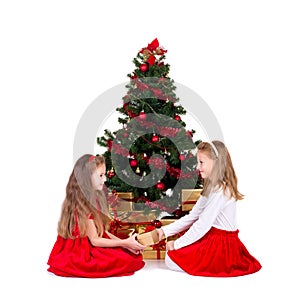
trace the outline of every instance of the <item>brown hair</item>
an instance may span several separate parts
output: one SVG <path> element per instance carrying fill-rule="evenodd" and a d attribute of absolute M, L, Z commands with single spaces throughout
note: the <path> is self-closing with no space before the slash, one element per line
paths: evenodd
<path fill-rule="evenodd" d="M 212 141 L 212 143 L 204 142 L 199 143 L 197 146 L 198 151 L 205 153 L 209 158 L 213 160 L 213 165 L 211 173 L 209 177 L 204 179 L 204 184 L 202 194 L 204 196 L 208 196 L 210 192 L 222 187 L 223 192 L 229 192 L 229 195 L 237 200 L 243 200 L 244 195 L 239 192 L 237 186 L 237 178 L 228 149 L 226 147 L 223 142 L 219 141 Z"/>
<path fill-rule="evenodd" d="M 66 189 L 66 196 L 62 206 L 61 215 L 58 224 L 58 234 L 64 238 L 74 238 L 73 231 L 75 228 L 77 221 L 80 235 L 82 237 L 86 235 L 86 223 L 89 216 L 92 214 L 99 236 L 102 236 L 103 232 L 107 227 L 109 223 L 108 211 L 106 199 L 103 191 L 96 190 L 93 188 L 91 176 L 98 167 L 105 164 L 105 160 L 103 156 L 94 156 L 87 154 L 78 159 L 70 176 Z"/>

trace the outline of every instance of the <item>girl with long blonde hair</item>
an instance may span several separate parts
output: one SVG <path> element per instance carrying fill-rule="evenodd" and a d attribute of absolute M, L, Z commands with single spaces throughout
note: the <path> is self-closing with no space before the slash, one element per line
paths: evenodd
<path fill-rule="evenodd" d="M 191 211 L 185 216 L 168 225 L 161 227 L 158 231 L 160 239 L 183 232 L 186 232 L 175 240 L 168 241 L 166 246 L 167 250 L 165 261 L 167 266 L 172 270 L 186 272 L 192 275 L 199 276 L 222 277 L 231 277 L 244 275 L 254 273 L 261 269 L 259 261 L 250 254 L 244 245 L 239 239 L 236 218 L 236 201 L 243 199 L 243 195 L 238 191 L 237 182 L 237 178 L 230 155 L 223 142 L 219 141 L 210 142 L 202 142 L 197 145 L 197 157 L 198 163 L 197 168 L 204 181 L 203 189 L 200 197 Z"/>
<path fill-rule="evenodd" d="M 105 277 L 131 275 L 145 265 L 141 253 L 145 247 L 137 242 L 134 235 L 125 239 L 121 239 L 115 236 L 108 231 L 110 222 L 110 218 L 105 195 L 103 191 L 103 186 L 106 180 L 105 172 L 106 174 L 105 160 L 103 156 L 95 156 L 87 154 L 78 159 L 70 176 L 66 189 L 66 196 L 62 206 L 61 215 L 58 224 L 58 235 L 48 260 L 48 271 L 60 276 L 75 277 Z"/>

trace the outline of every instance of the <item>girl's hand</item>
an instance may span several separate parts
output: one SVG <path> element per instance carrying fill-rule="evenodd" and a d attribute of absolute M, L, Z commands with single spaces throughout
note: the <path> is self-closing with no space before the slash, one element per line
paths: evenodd
<path fill-rule="evenodd" d="M 174 247 L 174 241 L 172 240 L 173 241 L 168 241 L 166 244 L 166 248 L 167 252 L 169 250 L 175 250 Z"/>
<path fill-rule="evenodd" d="M 142 253 L 144 251 L 142 250 L 134 250 L 128 247 L 126 247 L 126 249 L 136 255 L 138 255 Z"/>
<path fill-rule="evenodd" d="M 142 251 L 147 247 L 139 243 L 136 239 L 137 233 L 136 233 L 124 240 L 123 239 L 124 247 L 125 248 L 126 248 L 132 252 L 136 254 L 138 254 L 142 252 Z"/>
<path fill-rule="evenodd" d="M 158 237 L 160 242 L 164 237 L 164 233 L 162 229 L 160 228 L 156 228 L 156 229 L 158 233 Z"/>

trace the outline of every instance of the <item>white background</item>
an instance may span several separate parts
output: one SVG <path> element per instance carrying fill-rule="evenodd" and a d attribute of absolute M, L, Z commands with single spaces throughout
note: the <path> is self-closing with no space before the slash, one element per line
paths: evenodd
<path fill-rule="evenodd" d="M 299 115 L 300 81 L 299 8 L 296 1 L 185 1 L 178 4 L 173 1 L 2 1 L 0 5 L 0 30 L 1 168 L 1 188 L 2 200 L 1 219 L 1 293 L 6 293 L 6 299 L 26 298 L 41 299 L 123 298 L 154 299 L 160 297 L 181 298 L 185 295 L 205 299 L 242 299 L 285 297 L 292 299 L 299 297 L 299 234 L 298 192 L 299 180 Z M 262 263 L 262 271 L 249 276 L 228 279 L 196 278 L 185 274 L 177 275 L 170 271 L 150 269 L 127 278 L 101 279 L 66 279 L 48 275 L 46 263 L 56 237 L 56 228 L 67 181 L 73 166 L 73 140 L 79 120 L 90 103 L 106 90 L 127 80 L 126 75 L 134 69 L 132 61 L 138 51 L 156 37 L 167 50 L 167 61 L 171 66 L 170 77 L 197 92 L 208 104 L 219 121 L 239 179 L 240 191 L 247 196 L 238 204 L 240 237 L 248 249 Z M 122 99 L 110 99 L 118 106 Z"/>

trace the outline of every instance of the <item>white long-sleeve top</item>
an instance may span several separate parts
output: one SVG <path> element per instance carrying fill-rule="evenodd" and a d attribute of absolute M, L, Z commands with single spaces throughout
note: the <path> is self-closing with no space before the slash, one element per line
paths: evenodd
<path fill-rule="evenodd" d="M 189 214 L 168 225 L 161 227 L 166 237 L 168 237 L 181 232 L 189 228 L 184 235 L 174 241 L 174 248 L 177 249 L 184 247 L 193 243 L 202 237 L 213 227 L 229 231 L 234 231 L 237 229 L 236 218 L 236 200 L 224 194 L 222 190 L 210 193 L 208 197 L 201 196 L 192 209 Z"/>

